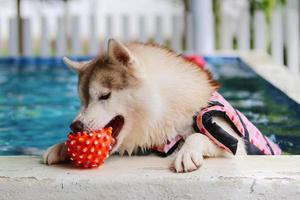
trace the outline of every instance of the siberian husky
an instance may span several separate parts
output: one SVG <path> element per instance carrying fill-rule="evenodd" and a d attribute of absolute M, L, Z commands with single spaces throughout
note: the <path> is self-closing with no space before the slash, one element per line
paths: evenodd
<path fill-rule="evenodd" d="M 184 143 L 174 157 L 174 161 L 171 167 L 177 172 L 187 172 L 196 170 L 204 163 L 203 157 L 232 156 L 227 152 L 220 148 L 206 136 L 193 130 L 193 117 L 201 108 L 206 107 L 211 96 L 218 88 L 218 84 L 212 78 L 209 72 L 201 69 L 195 64 L 169 50 L 155 45 L 136 43 L 122 44 L 119 40 L 109 39 L 107 52 L 88 62 L 76 62 L 64 57 L 64 62 L 79 75 L 78 89 L 81 102 L 81 108 L 70 127 L 75 132 L 94 130 L 107 126 L 113 126 L 113 136 L 117 142 L 113 147 L 111 153 L 118 152 L 122 155 L 126 152 L 130 155 L 135 152 L 138 148 L 147 149 L 164 144 L 179 135 L 184 138 Z M 67 160 L 65 144 L 61 143 L 51 147 L 43 154 L 43 161 L 47 164 L 55 164 Z M 213 121 L 238 140 L 238 144 L 236 154 L 247 155 L 244 141 L 228 123 L 223 118 L 215 117 Z"/>

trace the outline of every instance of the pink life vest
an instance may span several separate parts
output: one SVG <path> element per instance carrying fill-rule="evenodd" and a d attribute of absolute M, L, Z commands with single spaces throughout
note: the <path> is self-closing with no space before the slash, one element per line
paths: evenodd
<path fill-rule="evenodd" d="M 277 155 L 281 154 L 281 150 L 278 145 L 274 143 L 260 132 L 242 113 L 232 107 L 218 92 L 214 92 L 211 97 L 209 101 L 209 105 L 206 107 L 201 109 L 198 113 L 194 118 L 194 127 L 195 131 L 205 135 L 218 146 L 225 151 L 235 154 L 236 153 L 238 140 L 232 136 L 224 130 L 213 121 L 213 117 L 221 117 L 227 121 L 232 127 L 239 136 L 244 139 L 246 145 L 247 155 Z M 178 136 L 165 145 L 152 148 L 156 151 L 165 156 L 170 154 L 174 151 L 182 137 Z"/>

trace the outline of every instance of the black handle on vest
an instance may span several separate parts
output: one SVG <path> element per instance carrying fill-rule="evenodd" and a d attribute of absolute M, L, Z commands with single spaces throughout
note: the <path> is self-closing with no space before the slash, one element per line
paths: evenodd
<path fill-rule="evenodd" d="M 223 129 L 216 123 L 211 121 L 214 116 L 221 116 L 226 118 L 224 113 L 220 111 L 211 111 L 206 113 L 202 116 L 202 122 L 207 131 L 217 140 L 224 145 L 235 155 L 237 150 L 238 140 Z"/>

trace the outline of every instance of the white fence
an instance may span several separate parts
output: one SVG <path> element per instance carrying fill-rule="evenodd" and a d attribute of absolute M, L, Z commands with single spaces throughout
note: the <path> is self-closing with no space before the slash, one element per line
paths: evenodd
<path fill-rule="evenodd" d="M 39 38 L 33 38 L 31 29 L 32 24 L 30 19 L 23 19 L 22 25 L 23 29 L 22 43 L 23 49 L 22 55 L 28 57 L 33 56 L 50 57 L 48 56 L 81 55 L 94 55 L 105 48 L 108 38 L 115 37 L 125 42 L 133 41 L 148 42 L 155 42 L 164 45 L 168 44 L 169 47 L 180 52 L 184 51 L 182 41 L 184 23 L 182 17 L 175 15 L 170 17 L 171 25 L 166 26 L 165 22 L 168 20 L 161 16 L 155 16 L 151 19 L 147 18 L 149 20 L 155 20 L 155 25 L 154 32 L 152 33 L 147 32 L 147 24 L 145 16 L 140 16 L 137 20 L 125 15 L 118 19 L 122 22 L 121 31 L 121 36 L 116 35 L 113 28 L 116 21 L 117 16 L 111 16 L 109 15 L 104 18 L 105 27 L 104 34 L 97 33 L 96 28 L 97 22 L 94 16 L 90 16 L 89 20 L 87 21 L 89 29 L 87 38 L 83 38 L 80 31 L 81 27 L 79 16 L 71 16 L 69 20 L 66 22 L 64 17 L 58 17 L 56 21 L 56 33 L 54 38 L 50 38 L 49 33 L 49 22 L 46 16 L 40 19 L 40 34 Z M 19 56 L 18 45 L 18 26 L 16 17 L 9 20 L 9 34 L 8 45 L 6 56 Z M 130 29 L 129 23 L 135 23 L 138 28 L 138 34 L 133 35 Z M 166 28 L 170 28 L 173 33 L 171 37 L 166 37 L 163 30 Z"/>
<path fill-rule="evenodd" d="M 300 74 L 299 49 L 299 0 L 289 0 L 286 6 L 275 8 L 272 12 L 270 23 L 266 23 L 266 19 L 263 12 L 259 10 L 255 11 L 254 16 L 251 16 L 248 9 L 240 14 L 236 21 L 222 9 L 222 0 L 221 4 L 220 45 L 220 49 L 229 50 L 233 49 L 233 39 L 236 43 L 235 48 L 242 51 L 248 51 L 252 49 L 270 52 L 275 61 L 281 64 L 286 64 L 295 74 Z M 169 16 L 171 23 L 167 27 L 165 17 L 159 16 L 153 16 L 155 23 L 155 32 L 149 33 L 147 28 L 149 19 L 141 15 L 137 20 L 128 15 L 121 16 L 121 24 L 122 34 L 117 38 L 126 41 L 150 41 L 166 45 L 178 52 L 189 53 L 206 53 L 214 50 L 216 46 L 214 24 L 211 0 L 192 0 L 192 7 L 191 12 L 187 17 L 187 23 L 185 27 L 183 16 Z M 32 23 L 30 19 L 23 19 L 23 56 L 43 56 L 41 57 L 72 55 L 93 55 L 104 49 L 107 39 L 116 36 L 113 29 L 116 17 L 111 15 L 104 18 L 104 28 L 102 36 L 96 31 L 97 19 L 92 14 L 86 22 L 89 26 L 89 35 L 84 39 L 80 34 L 81 26 L 79 17 L 73 16 L 67 20 L 62 16 L 57 18 L 56 26 L 57 28 L 55 38 L 51 38 L 49 32 L 48 20 L 46 16 L 40 18 L 40 38 L 32 38 Z M 11 56 L 19 56 L 18 45 L 18 28 L 16 19 L 10 19 L 9 24 L 9 36 L 6 55 Z M 129 24 L 133 24 L 138 27 L 138 34 L 132 36 Z M 171 28 L 171 36 L 166 37 L 162 29 Z M 6 51 L 2 51 L 5 46 L 1 43 L 1 33 L 0 36 L 0 53 Z M 185 34 L 187 40 L 182 40 Z M 1 32 L 1 22 L 0 24 L 0 34 Z"/>
<path fill-rule="evenodd" d="M 249 12 L 245 12 L 240 15 L 238 21 L 232 26 L 232 18 L 224 13 L 221 12 L 221 49 L 233 49 L 233 39 L 237 38 L 237 49 L 247 51 L 252 49 L 266 51 L 270 53 L 275 61 L 280 64 L 286 64 L 295 74 L 300 74 L 300 65 L 299 58 L 300 54 L 299 47 L 300 44 L 299 39 L 300 34 L 299 31 L 300 24 L 299 23 L 299 13 L 300 7 L 298 0 L 288 0 L 287 6 L 277 7 L 271 12 L 270 23 L 266 23 L 266 17 L 263 12 L 264 11 L 256 10 L 252 19 Z M 253 47 L 250 46 L 251 36 L 251 19 L 253 22 Z"/>

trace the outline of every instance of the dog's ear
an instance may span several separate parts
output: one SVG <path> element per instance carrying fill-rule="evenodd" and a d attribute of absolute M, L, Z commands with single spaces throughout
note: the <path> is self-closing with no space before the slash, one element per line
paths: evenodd
<path fill-rule="evenodd" d="M 108 48 L 107 53 L 108 51 L 108 57 L 110 61 L 116 64 L 120 64 L 127 65 L 133 62 L 134 60 L 132 55 L 129 49 L 123 44 L 119 41 L 114 39 L 109 39 L 108 44 Z"/>
<path fill-rule="evenodd" d="M 90 61 L 83 61 L 81 62 L 73 61 L 70 59 L 66 57 L 64 57 L 63 60 L 66 65 L 71 69 L 78 73 L 79 73 L 84 70 L 87 65 Z"/>

